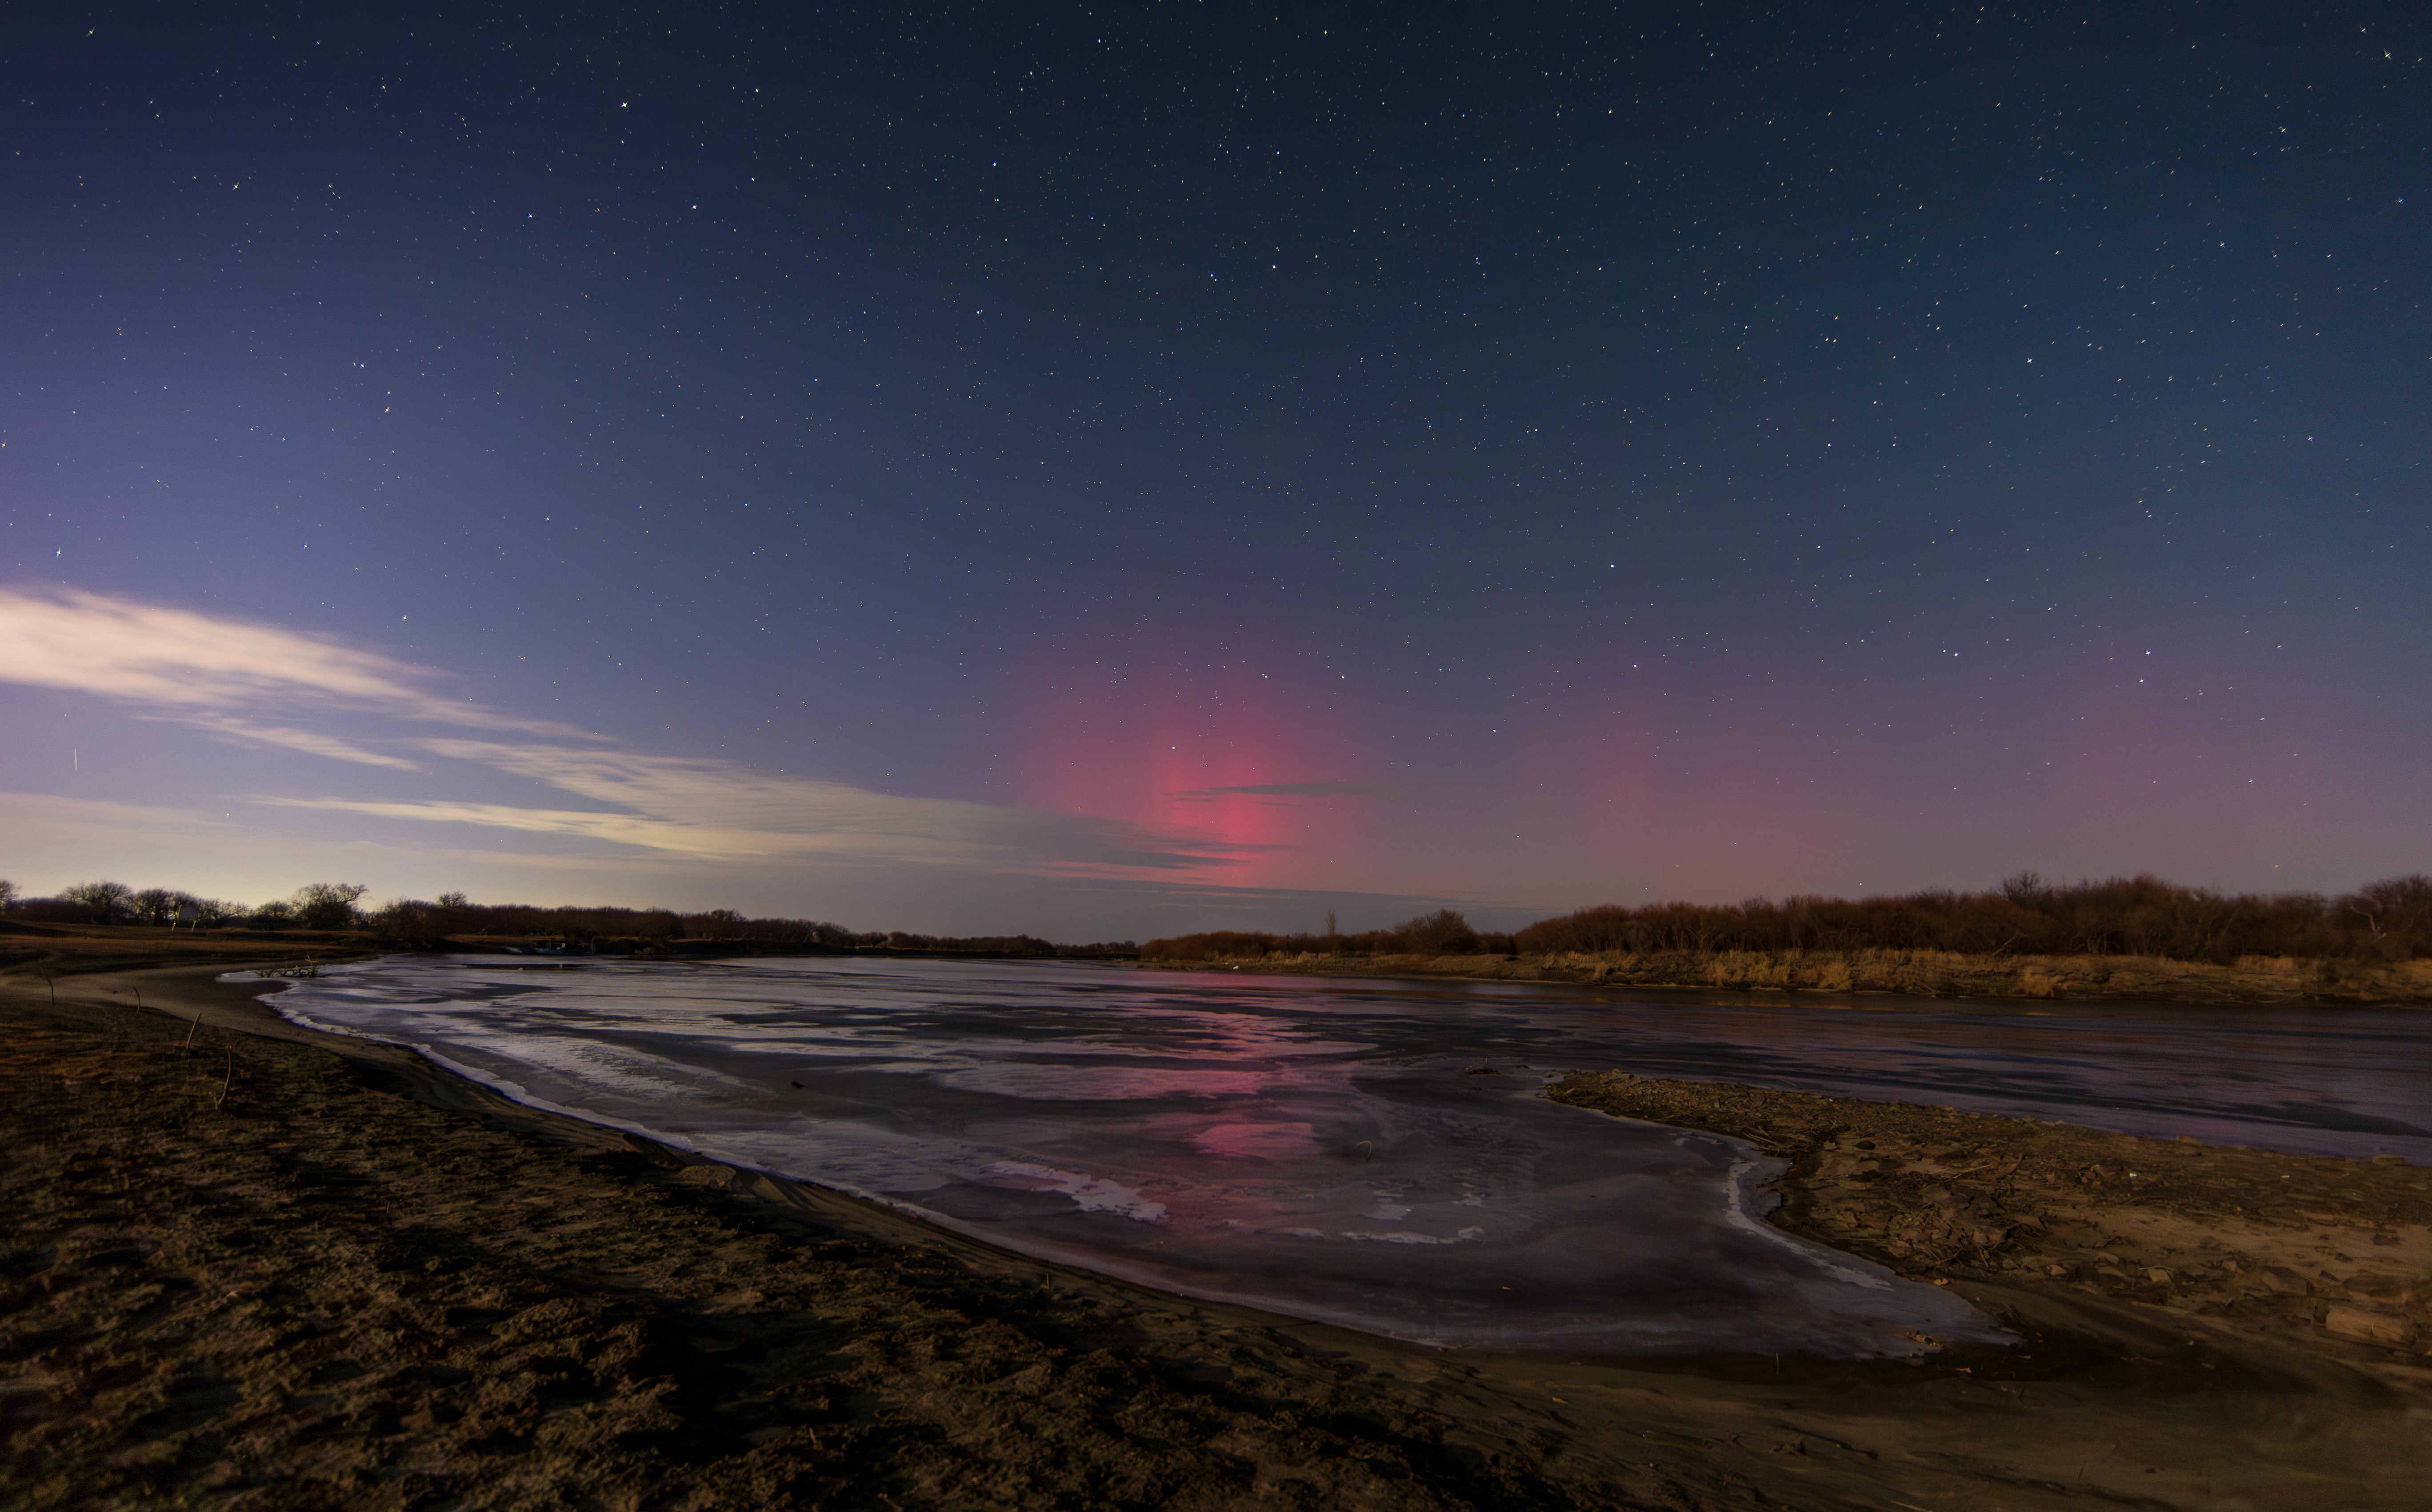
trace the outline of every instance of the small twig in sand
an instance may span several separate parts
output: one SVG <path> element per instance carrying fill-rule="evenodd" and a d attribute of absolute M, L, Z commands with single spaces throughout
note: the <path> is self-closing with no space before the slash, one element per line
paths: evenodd
<path fill-rule="evenodd" d="M 219 1111 L 224 1103 L 232 1082 L 233 1070 L 233 1047 L 232 1042 L 228 1045 L 228 1064 L 222 1088 L 213 1104 L 215 1112 Z"/>
<path fill-rule="evenodd" d="M 200 1018 L 198 1008 L 194 1014 L 188 1036 L 181 1050 L 181 1053 L 191 1051 L 195 1032 L 198 1030 Z"/>

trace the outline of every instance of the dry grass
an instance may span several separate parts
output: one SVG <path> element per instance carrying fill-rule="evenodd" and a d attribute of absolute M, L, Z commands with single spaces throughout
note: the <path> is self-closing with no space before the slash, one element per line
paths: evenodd
<path fill-rule="evenodd" d="M 2227 966 L 2141 956 L 1997 956 L 1928 951 L 1864 950 L 1574 952 L 1525 956 L 1449 955 L 1335 956 L 1317 952 L 1216 957 L 1203 962 L 1148 962 L 1152 967 L 1358 976 L 1432 976 L 1500 981 L 1541 981 L 1652 988 L 1799 993 L 1883 993 L 1922 997 L 2272 1004 L 2351 1003 L 2432 1006 L 2432 959 L 2395 963 L 2248 957 Z"/>
<path fill-rule="evenodd" d="M 2198 1318 L 2235 1319 L 2243 1332 L 2383 1375 L 2402 1389 L 2424 1386 L 2432 1337 L 2432 1170 L 2394 1162 L 2300 1156 L 2137 1136 L 1949 1109 L 1604 1072 L 1575 1072 L 1550 1091 L 1554 1100 L 1619 1116 L 1728 1134 L 1789 1161 L 1777 1224 L 1922 1279 L 1973 1276 L 2035 1291 L 2087 1294 Z"/>

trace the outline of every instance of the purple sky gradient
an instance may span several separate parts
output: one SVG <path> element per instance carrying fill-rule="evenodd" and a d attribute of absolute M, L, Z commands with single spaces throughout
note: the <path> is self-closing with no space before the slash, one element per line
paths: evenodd
<path fill-rule="evenodd" d="M 1445 902 L 1500 923 L 1594 902 L 1984 886 L 2017 868 L 2326 892 L 2432 864 L 2432 32 L 2405 8 L 2083 8 L 2021 18 L 1897 5 L 1847 15 L 1453 8 L 942 9 L 839 17 L 780 7 L 523 20 L 441 6 L 390 22 L 229 7 L 102 9 L 36 22 L 0 59 L 11 147 L 0 171 L 0 872 L 38 894 L 91 875 L 252 899 L 328 877 L 395 895 L 724 906 L 871 927 L 1110 937 L 1222 925 L 1367 926 Z"/>

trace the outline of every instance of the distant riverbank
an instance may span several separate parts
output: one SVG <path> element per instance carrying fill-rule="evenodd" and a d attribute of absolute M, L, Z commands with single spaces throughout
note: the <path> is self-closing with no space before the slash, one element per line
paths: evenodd
<path fill-rule="evenodd" d="M 1335 954 L 1325 950 L 1259 950 L 1214 951 L 1199 959 L 1145 958 L 1143 969 L 1240 971 L 1322 976 L 1447 978 L 1670 990 L 2207 1004 L 2432 1006 L 2432 959 L 2380 963 L 2351 958 L 2243 957 L 2226 966 L 2148 955 L 2056 956 L 1902 950 L 1688 950 Z M 327 963 L 401 948 L 364 931 L 180 931 L 127 926 L 11 926 L 0 931 L 0 969 L 33 979 L 209 962 Z M 982 959 L 990 953 L 874 947 L 840 949 L 741 939 L 666 941 L 648 953 L 714 959 L 769 954 L 830 954 L 874 958 L 934 956 Z M 563 938 L 526 937 L 446 940 L 441 949 L 487 953 L 566 953 Z M 633 954 L 631 941 L 592 946 L 602 954 Z"/>
<path fill-rule="evenodd" d="M 1980 955 L 1923 950 L 1864 950 L 1566 952 L 1537 954 L 1330 954 L 1323 951 L 1217 954 L 1200 960 L 1145 959 L 1143 969 L 1224 970 L 1332 976 L 1423 976 L 1645 988 L 1829 994 L 1881 993 L 1921 997 L 2288 1005 L 2315 1003 L 2432 1007 L 2432 959 L 2381 964 L 2340 958 L 2247 957 L 2225 966 L 2139 955 L 2068 956 Z"/>
<path fill-rule="evenodd" d="M 184 929 L 138 924 L 59 924 L 0 919 L 0 972 L 60 978 L 97 972 L 225 961 L 273 962 L 291 967 L 391 952 L 716 960 L 766 956 L 826 956 L 861 959 L 1043 959 L 1129 961 L 1135 953 L 1129 945 L 1058 946 L 1020 936 L 964 940 L 896 935 L 911 944 L 858 943 L 841 945 L 819 940 L 738 936 L 568 938 L 566 934 L 532 933 L 402 938 L 372 929 L 316 930 Z"/>

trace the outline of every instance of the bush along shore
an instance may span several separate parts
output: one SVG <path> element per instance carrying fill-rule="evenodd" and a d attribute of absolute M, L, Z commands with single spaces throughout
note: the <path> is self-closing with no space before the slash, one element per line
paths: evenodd
<path fill-rule="evenodd" d="M 1938 890 L 1853 900 L 1809 896 L 1719 905 L 1679 903 L 1587 908 L 1509 932 L 1480 932 L 1449 908 L 1375 931 L 1292 934 L 1222 931 L 1154 940 L 1064 944 L 1026 935 L 956 936 L 855 931 L 828 922 L 707 911 L 473 903 L 460 892 L 363 908 L 363 884 L 311 883 L 287 899 L 249 906 L 110 882 L 79 883 L 52 898 L 25 898 L 0 880 L 0 968 L 88 970 L 172 948 L 194 955 L 265 946 L 277 956 L 430 949 L 672 958 L 785 954 L 934 955 L 1140 962 L 1146 966 L 1567 982 L 1634 988 L 2247 1003 L 2432 1003 L 2432 876 L 2389 878 L 2336 898 L 2316 894 L 2233 895 L 2142 877 L 2058 884 L 2025 871 L 1983 893 Z"/>
<path fill-rule="evenodd" d="M 464 935 L 405 938 L 375 929 L 261 931 L 165 929 L 138 925 L 33 925 L 0 919 L 0 982 L 12 977 L 37 983 L 126 969 L 220 962 L 228 967 L 260 966 L 269 975 L 311 977 L 342 961 L 400 951 L 528 956 L 555 960 L 554 970 L 577 966 L 568 957 L 620 957 L 651 960 L 713 960 L 761 956 L 1124 961 L 1131 957 L 1112 948 L 1056 946 L 1041 941 L 961 939 L 920 945 L 836 945 L 737 934 L 594 936 L 555 934 Z"/>
<path fill-rule="evenodd" d="M 114 882 L 79 883 L 52 898 L 22 898 L 13 883 L 0 879 L 0 968 L 103 969 L 167 952 L 187 956 L 255 951 L 281 959 L 388 951 L 421 951 L 686 958 L 792 955 L 947 956 L 1035 959 L 1130 960 L 1139 952 L 1133 941 L 1062 943 L 1027 935 L 946 936 L 899 931 L 854 931 L 819 920 L 749 916 L 729 908 L 704 911 L 475 903 L 453 892 L 433 902 L 402 898 L 367 909 L 358 903 L 369 890 L 361 884 L 310 883 L 289 899 L 250 906 L 162 888 L 135 889 Z"/>
<path fill-rule="evenodd" d="M 1159 968 L 1357 976 L 1401 975 L 1703 991 L 1833 994 L 1884 993 L 1919 997 L 2280 1004 L 2338 1003 L 2432 1006 L 2432 960 L 2380 964 L 2340 959 L 2248 958 L 2222 965 L 2145 956 L 2001 956 L 1893 950 L 1558 952 L 1542 955 L 1442 954 L 1337 954 L 1321 951 L 1218 954 L 1194 959 L 1146 954 L 1162 941 L 1149 943 L 1142 964 Z"/>
<path fill-rule="evenodd" d="M 2336 899 L 2316 894 L 2229 895 L 2143 877 L 2060 885 L 2025 872 L 1983 894 L 1936 891 L 1858 900 L 1808 897 L 1718 905 L 1677 903 L 1588 908 L 1508 933 L 1477 931 L 1449 908 L 1383 930 L 1285 935 L 1229 931 L 1151 940 L 1140 948 L 1142 965 L 1166 967 L 1571 982 L 1642 988 L 2264 1003 L 2432 1003 L 2432 877 L 2417 875 L 2380 881 Z"/>
<path fill-rule="evenodd" d="M 516 953 L 681 955 L 820 954 L 852 953 L 1131 960 L 1139 951 L 1133 941 L 1063 944 L 1029 935 L 944 936 L 900 931 L 858 932 L 822 920 L 750 916 L 732 909 L 687 911 L 655 908 L 475 903 L 461 892 L 443 893 L 435 901 L 402 897 L 369 908 L 362 902 L 372 890 L 363 883 L 311 882 L 287 898 L 249 904 L 159 886 L 138 889 L 114 880 L 74 883 L 51 897 L 27 897 L 14 882 L 0 878 L 0 934 L 22 937 L 0 948 L 0 965 L 43 954 L 36 940 L 103 936 L 122 940 L 242 940 L 316 943 L 329 949 L 500 950 Z"/>

